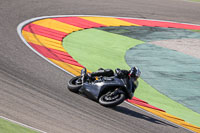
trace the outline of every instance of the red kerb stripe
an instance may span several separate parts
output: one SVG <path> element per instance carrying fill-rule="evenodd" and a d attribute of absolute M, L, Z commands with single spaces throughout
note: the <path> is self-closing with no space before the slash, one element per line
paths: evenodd
<path fill-rule="evenodd" d="M 52 29 L 41 26 L 34 24 L 29 24 L 27 25 L 22 29 L 25 31 L 26 31 L 36 34 L 47 37 L 53 39 L 60 41 L 62 41 L 63 38 L 69 34 L 62 32 Z"/>
<path fill-rule="evenodd" d="M 128 100 L 130 99 L 126 100 L 131 103 L 139 105 L 150 108 L 161 111 L 166 112 L 163 110 L 148 104 L 147 102 L 143 102 L 136 100 Z"/>
<path fill-rule="evenodd" d="M 101 27 L 106 26 L 101 24 L 100 24 L 86 20 L 78 17 L 59 17 L 57 18 L 51 18 L 53 19 L 64 23 L 72 25 L 77 27 L 84 28 L 84 29 L 87 28 Z"/>
<path fill-rule="evenodd" d="M 131 100 L 137 101 L 145 103 L 149 104 L 147 102 L 135 97 L 134 96 Z"/>
<path fill-rule="evenodd" d="M 81 65 L 75 60 L 66 52 L 64 52 L 57 50 L 49 48 L 46 48 L 46 47 L 31 43 L 29 43 L 32 47 L 44 56 L 48 58 L 54 59 L 60 61 L 73 65 L 81 67 L 84 67 Z"/>
<path fill-rule="evenodd" d="M 188 24 L 184 24 L 172 22 L 165 22 L 152 20 L 148 20 L 132 19 L 122 18 L 118 18 L 118 19 L 126 21 L 132 23 L 144 26 L 160 27 L 175 28 L 187 29 L 200 30 L 200 26 Z"/>

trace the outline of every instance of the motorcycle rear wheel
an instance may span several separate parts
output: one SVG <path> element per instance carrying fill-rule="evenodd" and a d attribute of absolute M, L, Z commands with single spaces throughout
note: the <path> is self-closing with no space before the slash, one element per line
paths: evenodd
<path fill-rule="evenodd" d="M 104 106 L 107 107 L 113 107 L 118 105 L 122 103 L 125 99 L 125 94 L 123 93 L 119 93 L 117 97 L 115 99 L 111 100 L 106 100 L 106 98 L 108 94 L 107 92 L 106 94 L 102 95 L 99 99 L 99 103 Z"/>
<path fill-rule="evenodd" d="M 81 78 L 81 76 L 76 76 L 78 77 L 73 77 L 72 79 L 68 81 L 67 88 L 71 91 L 77 93 L 78 93 L 79 89 L 81 88 L 82 84 L 77 84 L 77 82 L 75 82 Z"/>

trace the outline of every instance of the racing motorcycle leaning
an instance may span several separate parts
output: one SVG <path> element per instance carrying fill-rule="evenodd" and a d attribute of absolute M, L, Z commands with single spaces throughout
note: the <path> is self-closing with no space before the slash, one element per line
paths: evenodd
<path fill-rule="evenodd" d="M 121 73 L 116 69 L 114 74 L 111 76 L 97 76 L 92 78 L 88 76 L 88 74 L 86 68 L 83 68 L 81 71 L 81 75 L 79 76 L 73 77 L 68 83 L 68 89 L 73 92 L 85 95 L 87 97 L 98 102 L 102 105 L 108 107 L 112 107 L 116 106 L 120 104 L 126 99 L 132 99 L 134 92 L 137 87 L 137 83 L 139 82 L 133 78 L 131 78 L 131 76 L 128 78 L 122 77 L 124 76 L 119 74 Z"/>

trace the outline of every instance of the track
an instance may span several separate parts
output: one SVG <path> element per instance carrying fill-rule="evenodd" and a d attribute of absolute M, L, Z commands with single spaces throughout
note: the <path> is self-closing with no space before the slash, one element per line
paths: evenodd
<path fill-rule="evenodd" d="M 168 20 L 174 20 L 172 21 L 200 24 L 200 19 L 198 15 L 200 13 L 199 4 L 178 0 L 174 0 L 162 1 L 162 3 L 158 0 L 139 1 L 135 0 L 118 1 L 92 1 L 88 0 L 74 1 L 68 1 L 64 0 L 56 1 L 55 0 L 49 1 L 45 0 L 41 1 L 31 0 L 27 1 L 25 0 L 11 1 L 6 1 L 0 3 L 0 14 L 1 18 L 0 23 L 0 76 L 0 115 L 7 117 L 34 127 L 47 132 L 117 132 L 143 132 L 190 132 L 163 120 L 158 118 L 131 106 L 125 103 L 114 109 L 105 108 L 94 102 L 78 95 L 69 92 L 66 88 L 66 82 L 71 76 L 56 68 L 31 51 L 28 47 L 25 46 L 18 36 L 16 30 L 17 25 L 23 21 L 32 18 L 42 16 L 57 15 L 61 14 L 68 15 L 87 14 L 102 15 L 135 17 Z"/>

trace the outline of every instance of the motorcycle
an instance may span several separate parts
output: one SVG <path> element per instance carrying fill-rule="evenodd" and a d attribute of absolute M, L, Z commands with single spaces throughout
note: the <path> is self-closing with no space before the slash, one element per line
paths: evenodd
<path fill-rule="evenodd" d="M 69 90 L 76 93 L 82 94 L 91 99 L 98 102 L 102 105 L 106 107 L 112 107 L 116 106 L 120 104 L 126 99 L 132 99 L 133 95 L 134 92 L 136 87 L 133 81 L 133 79 L 129 78 L 119 78 L 116 71 L 116 75 L 110 77 L 104 76 L 99 76 L 92 80 L 88 78 L 88 76 L 86 68 L 83 68 L 81 71 L 81 75 L 79 76 L 73 77 L 70 81 L 69 79 L 68 86 L 67 84 Z"/>

